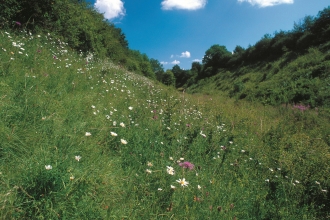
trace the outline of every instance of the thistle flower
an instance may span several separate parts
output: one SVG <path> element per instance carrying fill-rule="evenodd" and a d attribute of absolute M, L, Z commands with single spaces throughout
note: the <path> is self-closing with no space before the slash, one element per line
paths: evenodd
<path fill-rule="evenodd" d="M 189 168 L 191 171 L 194 167 L 194 164 L 191 163 L 187 161 L 186 161 L 182 163 L 178 163 L 180 164 L 178 165 L 184 168 Z"/>

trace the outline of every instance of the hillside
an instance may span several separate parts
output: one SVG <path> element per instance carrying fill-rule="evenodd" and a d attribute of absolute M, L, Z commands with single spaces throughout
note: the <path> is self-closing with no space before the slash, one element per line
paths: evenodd
<path fill-rule="evenodd" d="M 4 30 L 17 32 L 26 31 L 36 34 L 44 34 L 51 33 L 53 37 L 67 44 L 69 50 L 79 51 L 84 56 L 91 56 L 100 59 L 111 59 L 113 63 L 141 75 L 154 79 L 156 78 L 152 68 L 151 61 L 147 55 L 130 49 L 124 33 L 110 21 L 104 19 L 103 15 L 97 11 L 88 1 L 80 0 L 12 0 L 10 1 L 3 1 L 1 4 L 2 9 L 0 12 L 0 28 Z"/>
<path fill-rule="evenodd" d="M 177 65 L 171 68 L 176 80 L 176 87 L 182 87 L 187 88 L 187 91 L 193 93 L 202 93 L 211 94 L 216 92 L 220 92 L 233 98 L 259 102 L 272 105 L 291 104 L 303 104 L 312 108 L 319 107 L 330 107 L 330 80 L 330 6 L 321 11 L 315 16 L 308 16 L 293 24 L 294 28 L 289 31 L 275 31 L 274 34 L 265 34 L 258 42 L 246 48 L 237 45 L 233 52 L 228 51 L 226 47 L 218 44 L 212 45 L 205 53 L 202 64 L 197 62 L 192 63 L 191 70 L 183 70 Z"/>
<path fill-rule="evenodd" d="M 327 8 L 315 18 L 307 19 L 295 29 L 297 34 L 283 33 L 272 39 L 267 36 L 259 43 L 247 49 L 237 47 L 236 55 L 228 52 L 224 46 L 216 45 L 207 50 L 204 64 L 193 63 L 191 70 L 184 71 L 178 66 L 165 72 L 160 62 L 136 51 L 130 50 L 124 34 L 85 2 L 78 0 L 12 0 L 3 2 L 0 19 L 0 219 L 234 219 L 254 220 L 283 219 L 329 219 L 330 190 L 329 58 L 328 23 L 319 19 L 329 15 Z M 280 49 L 276 55 L 263 51 L 271 56 L 259 58 L 257 45 L 272 46 L 275 41 Z M 287 36 L 299 37 L 300 43 L 291 48 L 279 44 L 279 39 L 292 39 Z M 318 39 L 313 37 L 321 27 L 322 33 Z M 173 85 L 188 88 L 178 91 Z"/>
<path fill-rule="evenodd" d="M 327 109 L 278 108 L 240 101 L 217 95 L 191 95 L 182 93 L 140 75 L 130 72 L 106 59 L 87 59 L 50 34 L 0 31 L 0 219 L 7 219 L 221 219 L 327 219 L 330 215 L 328 207 L 330 200 L 328 191 L 330 187 L 329 176 L 330 158 L 329 113 Z"/>
<path fill-rule="evenodd" d="M 197 92 L 209 94 L 218 91 L 231 97 L 238 99 L 245 99 L 249 101 L 257 101 L 266 104 L 275 105 L 286 104 L 303 104 L 315 108 L 315 107 L 330 106 L 330 55 L 329 50 L 325 49 L 329 47 L 330 42 L 319 48 L 309 48 L 307 52 L 303 54 L 298 54 L 294 52 L 288 52 L 279 58 L 273 61 L 262 61 L 247 65 L 243 65 L 237 68 L 221 69 L 216 75 L 199 80 L 196 84 L 191 85 L 188 89 L 189 92 L 195 93 Z"/>

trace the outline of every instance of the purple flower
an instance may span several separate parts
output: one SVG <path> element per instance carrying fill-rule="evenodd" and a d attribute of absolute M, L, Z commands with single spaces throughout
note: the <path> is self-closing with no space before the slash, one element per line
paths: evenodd
<path fill-rule="evenodd" d="M 21 23 L 17 21 L 15 23 L 19 26 L 21 26 Z"/>
<path fill-rule="evenodd" d="M 191 163 L 187 161 L 186 161 L 182 163 L 178 163 L 180 164 L 178 165 L 184 168 L 189 168 L 191 171 L 194 167 L 194 164 Z"/>
<path fill-rule="evenodd" d="M 308 110 L 310 108 L 309 104 L 308 106 L 300 105 L 293 105 L 293 109 L 298 109 L 303 112 L 304 111 Z"/>

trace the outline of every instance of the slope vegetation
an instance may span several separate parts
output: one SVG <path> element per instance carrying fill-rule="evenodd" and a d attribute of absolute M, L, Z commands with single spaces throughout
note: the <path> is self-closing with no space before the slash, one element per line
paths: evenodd
<path fill-rule="evenodd" d="M 213 95 L 187 95 L 119 67 L 105 59 L 86 59 L 78 53 L 72 52 L 66 43 L 49 34 L 23 32 L 19 34 L 1 31 L 0 36 L 0 219 L 208 219 L 327 219 L 330 214 L 327 206 L 330 202 L 328 191 L 330 187 L 329 176 L 330 159 L 329 114 L 325 109 L 314 110 L 304 109 L 277 108 L 234 100 Z"/>

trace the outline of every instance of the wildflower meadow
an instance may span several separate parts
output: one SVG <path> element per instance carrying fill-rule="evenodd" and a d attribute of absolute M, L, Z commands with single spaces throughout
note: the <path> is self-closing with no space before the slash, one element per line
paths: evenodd
<path fill-rule="evenodd" d="M 315 109 L 301 105 L 274 107 L 257 103 L 234 100 L 215 94 L 188 94 L 124 69 L 107 60 L 96 59 L 93 55 L 72 51 L 66 43 L 49 33 L 34 34 L 23 31 L 16 33 L 0 31 L 0 219 L 245 219 L 330 219 L 330 187 L 330 140 L 329 109 L 324 108 Z"/>

